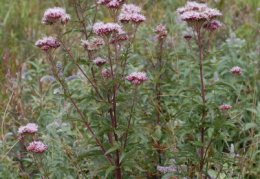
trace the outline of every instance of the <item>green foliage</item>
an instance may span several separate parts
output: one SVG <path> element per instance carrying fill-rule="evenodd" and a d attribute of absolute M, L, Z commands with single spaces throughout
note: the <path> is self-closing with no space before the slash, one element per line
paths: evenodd
<path fill-rule="evenodd" d="M 202 103 L 197 50 L 192 39 L 190 48 L 182 37 L 186 32 L 186 25 L 177 19 L 176 9 L 184 5 L 184 1 L 164 1 L 148 0 L 140 2 L 128 1 L 142 5 L 148 20 L 139 27 L 134 45 L 119 57 L 119 63 L 128 57 L 126 74 L 135 71 L 146 71 L 149 79 L 138 88 L 134 111 L 131 111 L 134 89 L 120 74 L 106 85 L 111 90 L 115 84 L 123 83 L 117 93 L 118 121 L 116 130 L 112 127 L 108 112 L 114 106 L 106 101 L 100 101 L 99 97 L 88 81 L 81 74 L 79 79 L 66 83 L 67 90 L 63 91 L 59 82 L 40 81 L 42 77 L 48 75 L 53 76 L 50 65 L 43 53 L 33 45 L 35 41 L 43 36 L 52 34 L 51 30 L 43 27 L 40 23 L 44 9 L 54 6 L 63 6 L 72 16 L 73 21 L 64 30 L 62 35 L 71 52 L 77 58 L 77 64 L 84 66 L 84 71 L 90 76 L 92 66 L 79 44 L 82 37 L 82 33 L 70 2 L 62 1 L 0 1 L 0 53 L 1 103 L 0 178 L 39 178 L 44 175 L 39 173 L 31 154 L 28 154 L 23 144 L 17 140 L 19 127 L 31 121 L 39 125 L 39 132 L 36 136 L 48 146 L 48 151 L 41 156 L 43 165 L 50 178 L 114 178 L 115 166 L 111 166 L 105 156 L 107 154 L 115 158 L 116 150 L 120 150 L 119 160 L 124 178 L 170 178 L 175 176 L 193 178 L 198 175 L 200 159 L 198 153 L 202 146 L 207 150 L 204 174 L 220 178 L 259 178 L 260 174 L 259 151 L 260 100 L 259 86 L 259 42 L 255 42 L 259 35 L 259 11 L 255 8 L 260 6 L 259 1 L 213 1 L 208 3 L 222 11 L 224 15 L 222 19 L 225 25 L 213 37 L 212 46 L 203 63 L 206 98 L 206 105 Z M 55 61 L 62 61 L 64 80 L 71 75 L 80 74 L 75 63 L 69 57 L 62 47 L 55 52 Z M 162 68 L 158 69 L 158 43 L 152 30 L 160 23 L 167 24 L 168 35 L 162 56 Z M 130 114 L 132 117 L 126 149 L 122 149 L 121 143 L 114 141 L 114 147 L 109 142 L 107 134 L 116 134 L 122 139 L 127 129 L 127 124 Z M 157 166 L 180 166 L 186 164 L 187 168 L 164 174 L 158 171 Z M 74 99 L 86 120 L 96 135 L 92 135 L 71 103 L 70 98 Z M 100 7 L 97 15 L 98 21 L 110 21 L 111 19 L 106 8 Z M 241 66 L 242 76 L 234 76 L 228 71 L 234 66 Z M 95 9 L 93 5 L 83 14 L 90 23 Z M 221 104 L 230 104 L 233 108 L 225 114 L 218 109 Z M 106 96 L 105 87 L 101 85 L 101 80 L 96 78 L 102 96 Z M 99 138 L 106 150 L 105 154 L 100 149 L 94 138 Z M 200 128 L 206 128 L 204 144 L 200 140 Z M 156 87 L 158 83 L 162 84 L 158 88 L 162 94 L 158 105 Z M 201 113 L 206 108 L 205 124 L 201 125 Z M 22 67 L 27 67 L 27 71 L 22 74 Z M 176 163 L 172 163 L 169 159 L 175 159 Z M 100 53 L 105 53 L 104 48 Z"/>

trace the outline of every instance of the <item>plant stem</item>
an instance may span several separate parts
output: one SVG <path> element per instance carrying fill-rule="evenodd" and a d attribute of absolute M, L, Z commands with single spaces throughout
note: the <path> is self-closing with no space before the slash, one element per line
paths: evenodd
<path fill-rule="evenodd" d="M 159 72 L 160 76 L 159 74 L 159 82 L 156 83 L 156 87 L 157 101 L 158 105 L 157 116 L 157 124 L 159 124 L 160 119 L 161 105 L 160 101 L 161 97 L 162 94 L 160 90 L 161 85 L 161 81 L 160 83 L 162 77 L 161 73 L 162 67 L 162 59 L 163 45 L 163 41 L 159 42 L 160 44 L 160 50 L 158 58 L 159 62 L 159 68 L 157 72 Z"/>
<path fill-rule="evenodd" d="M 133 101 L 130 114 L 128 122 L 127 129 L 125 136 L 124 148 L 126 148 L 127 140 L 129 131 L 130 125 L 131 120 L 134 107 L 135 104 L 137 91 L 138 85 L 135 86 Z"/>
<path fill-rule="evenodd" d="M 201 37 L 200 30 L 198 30 L 198 40 L 199 52 L 200 68 L 200 76 L 201 86 L 202 96 L 202 100 L 205 107 L 205 105 L 206 101 L 205 100 L 205 91 L 203 77 L 203 70 L 202 65 L 203 59 L 202 54 L 202 50 Z M 200 178 L 202 179 L 203 177 L 203 173 L 204 159 L 203 161 L 204 153 L 204 146 L 201 146 L 200 157 L 201 157 L 200 168 Z M 201 124 L 202 126 L 205 122 L 205 120 L 206 112 L 205 108 L 204 106 L 203 108 L 202 115 L 202 119 Z M 204 144 L 204 133 L 205 131 L 203 127 L 201 129 L 201 143 Z"/>
<path fill-rule="evenodd" d="M 75 107 L 77 111 L 80 115 L 81 117 L 88 129 L 91 133 L 94 137 L 95 135 L 95 134 L 90 126 L 86 121 L 83 115 L 79 109 L 77 105 L 74 101 L 70 96 L 67 96 L 72 103 L 74 107 Z M 60 83 L 65 93 L 66 93 L 67 90 L 63 83 L 59 78 L 56 70 L 54 64 L 52 57 L 50 53 L 47 53 L 47 55 L 51 63 L 53 72 L 57 79 L 59 79 L 59 83 Z M 106 151 L 101 143 L 97 137 L 95 137 L 95 139 L 98 144 L 103 152 L 106 153 Z M 110 164 L 114 166 L 114 163 L 109 155 L 107 154 L 106 156 L 110 163 Z"/>
<path fill-rule="evenodd" d="M 78 64 L 76 60 L 72 55 L 67 47 L 63 41 L 61 37 L 61 35 L 57 26 L 56 28 L 58 36 L 58 38 L 60 42 L 63 46 L 66 52 L 75 63 L 78 68 L 87 79 L 91 84 L 100 98 L 103 100 L 104 100 L 104 99 L 98 90 L 98 89 L 92 80 L 88 77 L 84 71 Z"/>
<path fill-rule="evenodd" d="M 47 173 L 44 168 L 44 166 L 42 162 L 43 161 L 40 153 L 40 164 L 42 167 L 44 173 L 48 179 L 50 179 Z"/>
<path fill-rule="evenodd" d="M 36 158 L 34 153 L 33 152 L 33 156 L 35 163 L 35 164 L 40 174 L 41 174 L 41 172 L 39 166 L 38 166 Z M 42 175 L 41 178 L 43 179 Z"/>

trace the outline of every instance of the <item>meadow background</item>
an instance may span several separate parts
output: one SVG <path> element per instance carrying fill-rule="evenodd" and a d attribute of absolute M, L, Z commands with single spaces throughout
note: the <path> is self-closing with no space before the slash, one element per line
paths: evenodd
<path fill-rule="evenodd" d="M 87 146 L 84 142 L 85 138 L 91 138 L 84 131 L 77 120 L 72 120 L 75 113 L 70 105 L 59 98 L 54 97 L 53 91 L 55 87 L 49 84 L 43 84 L 39 81 L 44 75 L 48 75 L 50 67 L 42 52 L 34 45 L 35 41 L 46 35 L 51 35 L 51 30 L 41 25 L 41 19 L 45 9 L 56 6 L 65 8 L 72 17 L 72 21 L 76 19 L 70 0 L 0 0 L 0 114 L 1 118 L 0 151 L 0 178 L 30 178 L 39 178 L 31 158 L 26 155 L 22 146 L 18 140 L 17 129 L 28 122 L 36 122 L 40 127 L 45 141 L 48 145 L 48 153 L 45 164 L 53 178 L 87 178 L 81 173 L 88 173 L 87 169 L 94 167 L 91 162 L 81 162 L 95 154 L 81 155 L 81 146 Z M 229 96 L 239 95 L 239 100 L 236 104 L 233 115 L 236 121 L 226 134 L 226 141 L 216 144 L 228 154 L 231 149 L 241 156 L 234 165 L 226 165 L 227 171 L 239 172 L 244 171 L 236 178 L 260 178 L 260 127 L 260 107 L 259 103 L 260 95 L 259 91 L 260 83 L 260 0 L 213 0 L 207 1 L 211 7 L 217 8 L 224 14 L 221 18 L 223 25 L 214 36 L 210 63 L 205 70 L 205 75 L 209 82 L 219 79 L 229 80 L 224 88 Z M 191 79 L 190 69 L 195 65 L 189 61 L 189 52 L 185 41 L 182 36 L 186 34 L 187 25 L 178 19 L 176 9 L 186 4 L 186 0 L 129 0 L 126 2 L 140 5 L 147 20 L 138 30 L 134 48 L 134 54 L 131 58 L 131 70 L 137 67 L 147 72 L 152 86 L 152 73 L 156 58 L 156 50 L 153 29 L 159 24 L 167 24 L 168 35 L 164 57 L 165 63 L 165 71 L 164 94 L 176 94 L 176 87 L 194 85 L 198 82 Z M 148 129 L 143 131 L 143 145 L 135 156 L 141 156 L 144 148 L 149 149 L 147 154 L 153 156 L 154 150 L 154 143 L 145 136 L 151 136 L 160 140 L 166 139 L 175 146 L 165 143 L 165 148 L 178 146 L 179 140 L 185 136 L 185 140 L 189 140 L 185 134 L 181 135 L 179 131 L 188 133 L 189 127 L 180 122 L 184 117 L 178 114 L 180 104 L 188 99 L 169 96 L 164 97 L 164 110 L 166 123 L 173 123 L 170 128 L 165 127 L 163 136 L 158 132 L 154 137 L 148 126 L 149 122 L 145 121 L 146 113 L 142 110 L 153 108 L 154 104 L 149 92 L 149 84 L 140 93 L 141 102 L 136 105 L 138 109 L 135 113 L 137 118 L 144 121 L 140 125 Z M 158 171 L 146 164 L 153 161 L 139 162 L 140 170 L 131 172 L 133 178 L 151 176 Z M 65 40 L 73 47 L 80 49 L 80 35 L 71 33 Z M 230 78 L 229 70 L 234 66 L 240 66 L 244 75 L 234 80 Z M 105 21 L 110 20 L 106 10 L 102 6 L 98 12 L 97 19 Z M 78 81 L 73 82 L 69 85 L 76 88 L 81 85 Z M 74 28 L 75 23 L 71 23 L 66 27 L 68 31 Z M 57 129 L 54 124 L 56 120 L 61 124 Z M 78 72 L 74 69 L 69 71 L 67 75 Z M 140 103 L 147 101 L 147 106 L 142 106 Z M 218 177 L 229 178 L 224 173 Z M 61 57 L 57 57 L 66 64 L 66 60 Z M 188 109 L 184 109 L 184 113 L 189 113 Z M 95 176 L 95 172 L 91 172 L 91 176 Z M 217 175 L 212 171 L 212 176 Z M 232 88 L 228 84 L 232 84 Z"/>

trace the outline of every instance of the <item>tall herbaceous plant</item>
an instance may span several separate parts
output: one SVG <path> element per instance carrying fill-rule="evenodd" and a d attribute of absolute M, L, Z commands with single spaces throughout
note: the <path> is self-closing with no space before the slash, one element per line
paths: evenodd
<path fill-rule="evenodd" d="M 135 160 L 129 161 L 125 160 L 123 156 L 127 155 L 126 151 L 127 145 L 132 143 L 130 134 L 131 122 L 137 97 L 138 90 L 147 79 L 146 73 L 137 71 L 129 71 L 127 67 L 129 56 L 139 25 L 146 20 L 145 16 L 141 14 L 141 8 L 132 4 L 125 4 L 124 0 L 115 0 L 111 1 L 103 0 L 99 0 L 95 5 L 94 19 L 89 22 L 84 19 L 84 12 L 83 5 L 73 0 L 73 5 L 77 19 L 73 19 L 79 21 L 80 30 L 83 34 L 82 39 L 78 39 L 78 45 L 84 49 L 86 55 L 78 56 L 72 52 L 70 45 L 65 43 L 64 37 L 66 34 L 63 27 L 71 20 L 71 16 L 66 13 L 65 9 L 58 7 L 47 9 L 43 15 L 42 22 L 48 28 L 53 29 L 54 35 L 49 37 L 44 37 L 35 43 L 45 54 L 52 68 L 51 80 L 58 82 L 63 92 L 65 98 L 69 100 L 77 112 L 86 127 L 93 137 L 106 159 L 102 163 L 107 176 L 110 172 L 114 171 L 114 178 L 122 178 L 123 173 L 122 170 L 128 169 L 130 164 Z M 88 100 L 93 100 L 97 105 L 97 111 L 94 116 L 100 119 L 99 125 L 90 123 L 92 122 L 84 112 L 77 100 L 77 95 L 72 92 L 66 82 L 71 80 L 65 77 L 63 71 L 66 64 L 62 61 L 58 61 L 55 57 L 57 48 L 62 48 L 67 54 L 70 60 L 78 69 L 91 89 L 85 96 L 92 96 Z M 97 13 L 99 5 L 105 5 L 112 18 L 111 22 L 102 22 L 102 19 L 98 19 Z M 88 70 L 84 67 L 89 66 Z"/>

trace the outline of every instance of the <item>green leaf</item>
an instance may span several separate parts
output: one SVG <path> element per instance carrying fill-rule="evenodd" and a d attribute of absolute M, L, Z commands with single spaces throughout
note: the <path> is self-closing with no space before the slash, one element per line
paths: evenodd
<path fill-rule="evenodd" d="M 115 166 L 111 166 L 106 170 L 105 177 L 106 179 L 109 174 L 110 173 L 118 167 Z"/>
<path fill-rule="evenodd" d="M 120 145 L 116 145 L 114 146 L 108 150 L 107 151 L 105 154 L 106 155 L 120 148 Z"/>
<path fill-rule="evenodd" d="M 190 142 L 192 145 L 199 146 L 204 146 L 204 144 L 202 142 L 198 141 L 192 141 Z"/>
<path fill-rule="evenodd" d="M 210 86 L 210 87 L 217 86 L 222 86 L 230 88 L 234 91 L 236 92 L 236 88 L 232 85 L 229 83 L 224 82 L 220 81 L 216 82 L 215 82 L 211 85 Z"/>

